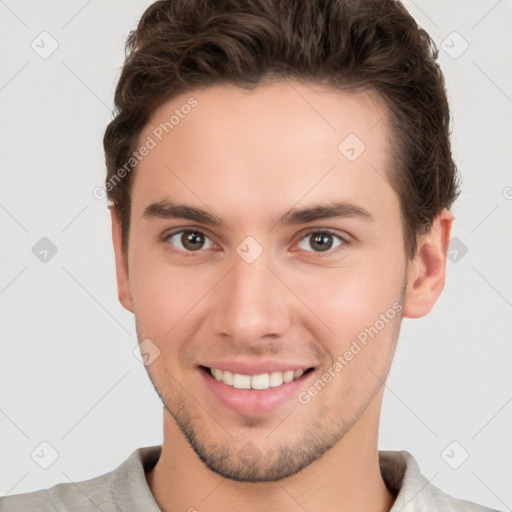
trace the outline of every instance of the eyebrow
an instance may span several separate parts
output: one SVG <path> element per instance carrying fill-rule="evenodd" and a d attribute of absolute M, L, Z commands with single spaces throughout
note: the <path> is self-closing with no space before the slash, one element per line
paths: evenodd
<path fill-rule="evenodd" d="M 338 218 L 357 217 L 369 221 L 373 221 L 374 217 L 368 211 L 361 207 L 345 202 L 338 202 L 340 201 L 300 208 L 293 208 L 280 217 L 274 220 L 274 226 L 279 225 L 294 225 L 326 219 Z M 166 199 L 148 205 L 144 210 L 142 217 L 149 220 L 158 219 L 167 219 L 180 218 L 216 227 L 223 227 L 225 224 L 220 217 L 200 208 L 182 204 L 178 204 L 171 200 Z"/>

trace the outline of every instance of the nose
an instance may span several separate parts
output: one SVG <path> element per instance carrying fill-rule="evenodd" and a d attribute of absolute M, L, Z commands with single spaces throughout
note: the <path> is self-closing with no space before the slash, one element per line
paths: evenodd
<path fill-rule="evenodd" d="M 285 336 L 291 325 L 293 303 L 291 293 L 277 276 L 276 270 L 272 270 L 265 252 L 254 262 L 248 263 L 235 254 L 233 258 L 233 265 L 230 271 L 216 288 L 215 309 L 213 316 L 213 327 L 217 335 L 229 338 L 238 345 L 244 344 L 253 346 L 268 342 L 269 339 L 278 339 Z"/>

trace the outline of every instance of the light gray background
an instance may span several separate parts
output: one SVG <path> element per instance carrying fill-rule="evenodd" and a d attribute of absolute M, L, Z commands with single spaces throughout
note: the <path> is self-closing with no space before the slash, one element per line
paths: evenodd
<path fill-rule="evenodd" d="M 118 304 L 107 202 L 93 197 L 92 190 L 104 181 L 102 135 L 110 118 L 114 87 L 123 61 L 124 40 L 150 1 L 24 1 L 0 0 L 1 189 L 0 193 L 1 255 L 0 296 L 1 306 L 0 495 L 25 492 L 64 482 L 84 480 L 112 470 L 138 447 L 161 443 L 162 407 L 139 360 L 132 353 L 137 344 L 133 317 Z M 405 320 L 384 403 L 380 446 L 384 449 L 407 449 L 416 456 L 425 475 L 447 492 L 503 510 L 512 508 L 512 392 L 510 372 L 512 349 L 512 240 L 511 112 L 512 102 L 512 5 L 510 1 L 413 1 L 404 3 L 441 48 L 440 60 L 446 76 L 453 117 L 453 148 L 463 179 L 463 193 L 453 210 L 456 217 L 453 235 L 459 239 L 449 265 L 445 291 L 431 314 L 420 320 Z M 44 264 L 31 251 L 42 237 L 48 237 L 59 251 Z M 44 60 L 31 47 L 32 40 L 47 52 L 52 42 L 40 32 L 47 31 L 58 43 L 58 49 Z M 54 448 L 59 456 L 47 470 L 38 465 L 50 462 Z M 461 461 L 467 450 L 469 457 L 457 470 L 449 467 Z"/>

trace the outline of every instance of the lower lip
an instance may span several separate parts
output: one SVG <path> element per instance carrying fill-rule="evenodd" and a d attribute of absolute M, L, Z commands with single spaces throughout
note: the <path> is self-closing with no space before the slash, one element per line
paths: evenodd
<path fill-rule="evenodd" d="M 200 368 L 199 370 L 208 388 L 218 401 L 224 406 L 234 412 L 240 414 L 253 416 L 268 413 L 276 409 L 287 401 L 295 397 L 300 390 L 315 372 L 311 371 L 292 381 L 276 387 L 272 387 L 264 390 L 257 390 L 239 389 L 225 384 L 221 381 L 216 380 L 212 375 Z"/>

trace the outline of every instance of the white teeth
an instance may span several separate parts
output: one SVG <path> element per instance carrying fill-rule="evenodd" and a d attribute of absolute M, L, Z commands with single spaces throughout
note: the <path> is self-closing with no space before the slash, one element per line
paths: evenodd
<path fill-rule="evenodd" d="M 251 388 L 254 389 L 268 389 L 269 387 L 269 375 L 270 374 L 266 373 L 265 374 L 255 375 L 251 377 Z"/>
<path fill-rule="evenodd" d="M 247 375 L 245 375 L 234 373 L 233 376 L 233 387 L 234 387 L 238 389 L 250 389 L 251 387 L 251 377 Z"/>
<path fill-rule="evenodd" d="M 283 372 L 279 371 L 275 371 L 252 376 L 235 373 L 228 371 L 224 371 L 217 369 L 211 368 L 210 372 L 215 379 L 222 382 L 227 385 L 232 386 L 238 389 L 249 389 L 264 390 L 272 387 L 276 387 L 299 378 L 304 374 L 304 370 L 300 369 L 295 371 L 291 370 Z"/>
<path fill-rule="evenodd" d="M 294 371 L 290 370 L 283 373 L 283 382 L 287 383 L 292 381 L 294 378 Z"/>
<path fill-rule="evenodd" d="M 275 387 L 279 386 L 284 383 L 283 382 L 283 373 L 279 371 L 274 371 L 276 372 L 271 372 L 269 375 L 269 387 Z"/>

